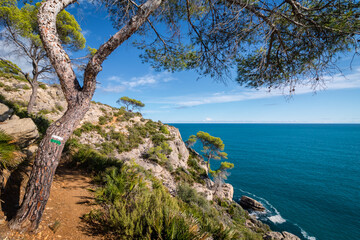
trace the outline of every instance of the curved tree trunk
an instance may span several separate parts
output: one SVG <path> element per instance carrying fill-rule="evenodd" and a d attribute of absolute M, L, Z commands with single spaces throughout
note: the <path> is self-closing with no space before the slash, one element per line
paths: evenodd
<path fill-rule="evenodd" d="M 32 91 L 27 107 L 28 114 L 29 113 L 33 113 L 34 110 L 33 109 L 36 104 L 37 93 L 39 84 L 38 85 L 37 79 L 34 78 L 31 82 L 29 81 L 31 85 Z"/>
<path fill-rule="evenodd" d="M 54 175 L 65 143 L 71 135 L 73 131 L 90 107 L 90 102 L 95 91 L 97 74 L 102 70 L 101 64 L 111 53 L 142 26 L 150 15 L 160 6 L 163 0 L 149 0 L 140 6 L 137 14 L 130 19 L 127 24 L 98 49 L 98 50 L 90 60 L 85 70 L 84 77 L 84 85 L 81 87 L 72 68 L 70 60 L 64 49 L 62 47 L 56 31 L 56 17 L 58 13 L 68 5 L 77 0 L 48 0 L 39 7 L 38 21 L 41 39 L 48 56 L 60 80 L 61 86 L 68 104 L 68 108 L 63 116 L 49 127 L 43 140 L 41 141 L 25 193 L 24 199 L 18 212 L 14 218 L 9 223 L 9 227 L 21 231 L 33 231 L 37 229 L 50 194 L 50 190 Z"/>
<path fill-rule="evenodd" d="M 84 103 L 75 108 L 69 108 L 62 117 L 48 128 L 46 135 L 39 145 L 39 148 L 27 186 L 23 202 L 15 217 L 9 223 L 10 228 L 21 231 L 32 231 L 37 229 L 50 194 L 50 190 L 54 175 L 59 162 L 64 145 L 81 119 L 82 119 L 89 108 L 91 98 L 85 99 Z"/>

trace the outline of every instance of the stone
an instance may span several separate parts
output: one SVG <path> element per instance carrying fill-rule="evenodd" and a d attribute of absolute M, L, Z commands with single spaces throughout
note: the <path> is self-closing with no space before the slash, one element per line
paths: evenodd
<path fill-rule="evenodd" d="M 300 238 L 295 235 L 285 231 L 281 232 L 283 233 L 278 232 L 274 232 L 270 231 L 272 232 L 267 232 L 263 237 L 264 240 L 301 240 Z"/>
<path fill-rule="evenodd" d="M 279 232 L 267 232 L 263 237 L 264 240 L 283 240 L 283 235 Z"/>
<path fill-rule="evenodd" d="M 10 118 L 10 120 L 17 120 L 21 118 L 16 115 L 14 113 Z"/>
<path fill-rule="evenodd" d="M 13 137 L 21 147 L 25 147 L 29 145 L 35 141 L 39 136 L 39 133 L 36 126 L 32 120 L 32 119 L 28 118 L 24 118 L 22 119 L 14 120 L 10 120 L 6 122 L 1 123 L 0 126 L 0 130 L 4 131 L 7 134 Z"/>
<path fill-rule="evenodd" d="M 224 183 L 221 187 L 220 189 L 219 189 L 215 192 L 217 196 L 223 199 L 227 199 L 231 201 L 233 198 L 234 190 L 232 185 L 227 183 Z"/>
<path fill-rule="evenodd" d="M 245 209 L 247 210 L 251 210 L 255 211 L 264 212 L 266 210 L 264 206 L 262 204 L 255 200 L 251 198 L 246 196 L 242 196 L 239 204 Z"/>
<path fill-rule="evenodd" d="M 283 231 L 282 234 L 284 236 L 284 240 L 301 240 L 300 238 L 293 234 L 285 231 Z"/>
<path fill-rule="evenodd" d="M 7 106 L 1 103 L 0 104 L 0 122 L 4 122 L 4 121 L 8 120 L 13 112 L 13 110 L 8 108 Z"/>

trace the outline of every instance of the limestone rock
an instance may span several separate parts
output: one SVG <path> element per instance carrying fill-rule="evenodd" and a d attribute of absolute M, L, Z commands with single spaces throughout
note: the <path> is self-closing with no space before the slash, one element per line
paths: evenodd
<path fill-rule="evenodd" d="M 21 118 L 16 115 L 14 113 L 10 118 L 10 120 L 17 120 Z"/>
<path fill-rule="evenodd" d="M 284 240 L 300 240 L 300 238 L 293 234 L 285 231 L 283 231 L 282 234 L 284 236 Z"/>
<path fill-rule="evenodd" d="M 225 183 L 220 187 L 222 188 L 218 189 L 217 188 L 216 195 L 219 197 L 223 199 L 229 199 L 231 201 L 233 198 L 234 190 L 232 185 L 227 183 Z"/>
<path fill-rule="evenodd" d="M 265 240 L 283 240 L 283 235 L 279 232 L 269 232 L 267 233 L 263 236 L 263 239 Z"/>
<path fill-rule="evenodd" d="M 250 210 L 262 212 L 266 210 L 262 204 L 255 200 L 251 198 L 246 196 L 242 196 L 240 201 L 240 205 L 245 209 Z"/>
<path fill-rule="evenodd" d="M 0 122 L 6 121 L 8 118 L 9 120 L 9 118 L 13 112 L 13 110 L 8 108 L 7 106 L 1 103 L 0 104 Z"/>
<path fill-rule="evenodd" d="M 39 134 L 36 126 L 32 120 L 33 119 L 27 118 L 22 118 L 24 119 L 12 120 L 8 121 L 0 124 L 0 130 L 4 131 L 7 134 L 15 138 L 16 141 L 23 147 L 27 146 L 34 142 L 39 136 Z"/>
<path fill-rule="evenodd" d="M 264 240 L 300 240 L 300 238 L 288 232 L 283 231 L 285 232 L 279 233 L 281 232 L 267 232 L 263 237 Z"/>

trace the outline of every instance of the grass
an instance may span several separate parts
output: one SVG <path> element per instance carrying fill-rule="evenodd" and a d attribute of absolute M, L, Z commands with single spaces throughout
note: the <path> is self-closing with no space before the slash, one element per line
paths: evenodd
<path fill-rule="evenodd" d="M 19 149 L 15 143 L 13 143 L 13 138 L 10 136 L 1 131 L 0 132 L 0 170 L 5 168 L 10 168 L 14 167 L 19 164 L 18 158 L 16 156 L 16 151 Z"/>

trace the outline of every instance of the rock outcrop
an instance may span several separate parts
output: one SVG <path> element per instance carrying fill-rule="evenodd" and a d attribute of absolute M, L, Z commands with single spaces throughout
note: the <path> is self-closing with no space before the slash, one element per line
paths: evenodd
<path fill-rule="evenodd" d="M 29 145 L 35 141 L 39 136 L 39 133 L 36 126 L 32 120 L 32 119 L 28 118 L 24 118 L 22 119 L 11 120 L 4 122 L 0 123 L 0 130 L 4 131 L 6 134 L 12 136 L 17 142 L 21 147 L 25 147 Z"/>
<path fill-rule="evenodd" d="M 2 122 L 8 120 L 11 116 L 13 112 L 13 110 L 8 108 L 7 106 L 1 103 L 0 104 L 0 122 Z"/>
<path fill-rule="evenodd" d="M 262 204 L 255 200 L 251 198 L 246 196 L 242 196 L 239 204 L 245 209 L 248 210 L 263 212 L 266 210 L 264 206 Z"/>
<path fill-rule="evenodd" d="M 264 240 L 301 240 L 301 239 L 293 234 L 289 233 L 290 232 L 283 231 L 282 233 L 278 232 L 274 232 L 270 231 L 272 232 L 267 232 L 263 237 Z"/>

